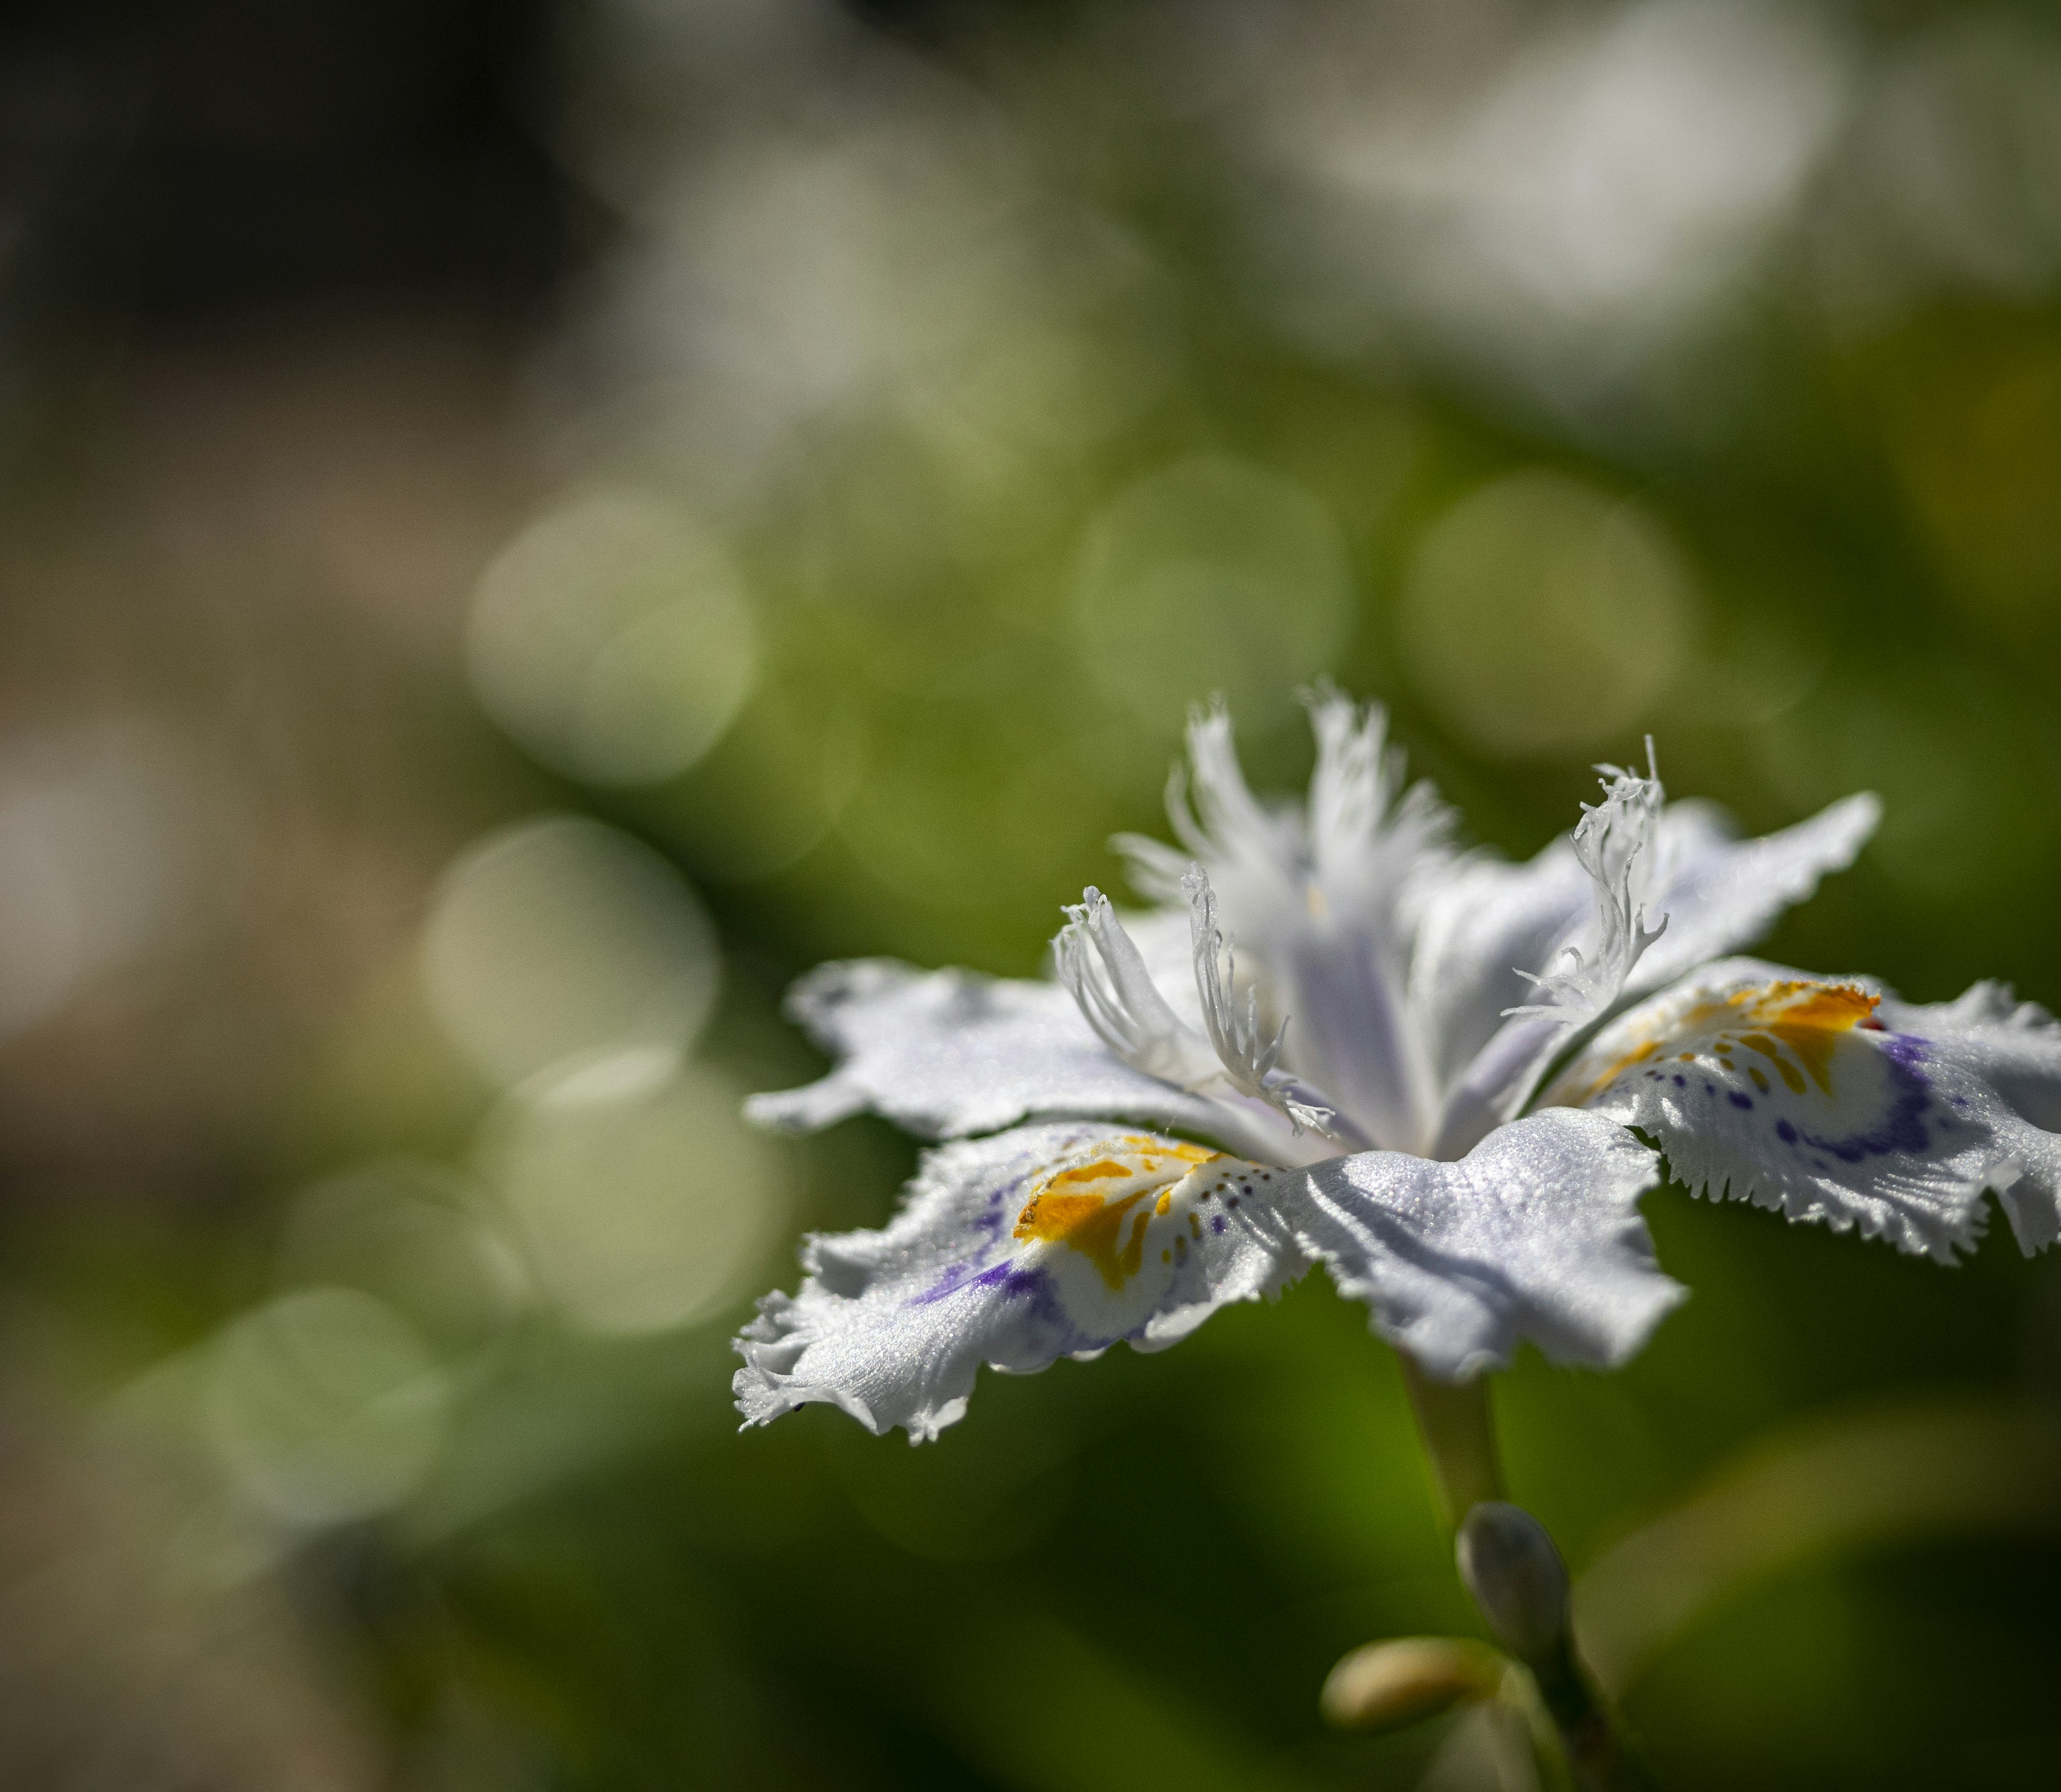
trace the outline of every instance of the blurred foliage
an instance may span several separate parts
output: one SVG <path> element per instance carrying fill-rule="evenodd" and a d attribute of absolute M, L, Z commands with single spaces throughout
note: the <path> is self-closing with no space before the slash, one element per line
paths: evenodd
<path fill-rule="evenodd" d="M 878 1223 L 915 1148 L 870 1120 L 797 1144 L 746 1134 L 738 1098 L 814 1073 L 778 999 L 818 958 L 876 952 L 1025 975 L 1084 882 L 1121 885 L 1110 833 L 1152 830 L 1187 705 L 1227 693 L 1257 783 L 1291 787 L 1308 766 L 1295 688 L 1322 676 L 1390 705 L 1399 737 L 1492 847 L 1531 853 L 1650 730 L 1667 781 L 1763 830 L 1871 786 L 1888 818 L 1863 863 L 1782 925 L 1771 955 L 1942 999 L 1984 974 L 2061 1000 L 2051 896 L 2061 854 L 2061 38 L 2036 7 L 1158 2 L 1093 8 L 608 0 L 505 30 L 457 6 L 384 58 L 379 9 L 303 34 L 222 6 L 187 8 L 120 72 L 16 39 L 16 84 L 83 98 L 32 115 L 0 484 L 0 1127 L 6 1358 L 0 1374 L 0 1778 L 58 1788 L 1322 1787 L 1490 1785 L 1462 1720 L 1370 1741 L 1324 1731 L 1316 1691 L 1339 1655 L 1375 1636 L 1471 1630 L 1391 1360 L 1319 1278 L 1272 1309 L 1227 1312 L 1175 1351 L 986 1382 L 963 1425 L 914 1453 L 822 1409 L 735 1436 L 726 1339 L 806 1230 Z M 2054 1750 L 2061 1284 L 1997 1236 L 1957 1271 L 1663 1189 L 1646 1204 L 1663 1263 L 1695 1292 L 1639 1362 L 1608 1378 L 1520 1361 L 1497 1391 L 1512 1486 L 1583 1567 L 1735 1507 L 1776 1538 L 1655 1640 L 1627 1706 L 1669 1787 L 2022 1786 Z M 193 238 L 126 289 L 91 251 L 160 190 L 230 234 L 266 211 L 242 174 L 288 143 L 277 265 Z M 288 103 L 346 38 L 355 87 L 327 110 Z M 1869 1526 L 1880 1484 L 1945 1485 L 1903 1528 Z M 314 216 L 363 237 L 377 280 L 336 274 Z"/>

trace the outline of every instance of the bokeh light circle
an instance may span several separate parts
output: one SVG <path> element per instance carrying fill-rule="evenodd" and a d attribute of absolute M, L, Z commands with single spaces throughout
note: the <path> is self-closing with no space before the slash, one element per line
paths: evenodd
<path fill-rule="evenodd" d="M 1503 756 L 1554 756 L 1617 747 L 1675 682 L 1694 641 L 1699 599 L 1686 566 L 1661 526 L 1643 508 L 1563 474 L 1529 471 L 1501 480 L 1463 499 L 1439 519 L 1419 544 L 1402 590 L 1396 629 L 1406 669 L 1415 684 L 1459 733 L 1484 750 Z"/>
<path fill-rule="evenodd" d="M 514 825 L 478 842 L 447 870 L 435 894 L 424 939 L 423 964 L 432 1006 L 446 1030 L 489 1082 L 508 1088 L 537 1076 L 579 1074 L 610 1085 L 638 1086 L 663 1080 L 701 1031 L 716 994 L 719 965 L 714 931 L 692 890 L 661 856 L 620 831 L 582 817 L 560 814 Z"/>
<path fill-rule="evenodd" d="M 413 1490 L 431 1466 L 443 1440 L 450 1389 L 426 1342 L 390 1305 L 358 1290 L 321 1286 L 285 1295 L 237 1319 L 216 1339 L 203 1394 L 205 1421 L 216 1450 L 242 1491 L 273 1516 L 291 1523 L 315 1527 L 361 1518 L 390 1508 Z"/>
<path fill-rule="evenodd" d="M 1075 594 L 1076 647 L 1089 674 L 1120 711 L 1155 729 L 1177 723 L 1198 696 L 1221 692 L 1247 725 L 1265 726 L 1291 710 L 1294 690 L 1328 670 L 1343 644 L 1351 617 L 1352 584 L 1343 538 L 1326 508 L 1303 487 L 1256 466 L 1227 457 L 1186 459 L 1144 478 L 1119 495 L 1091 526 L 1078 567 Z"/>
<path fill-rule="evenodd" d="M 426 1163 L 395 1161 L 367 1165 L 318 1182 L 298 1194 L 288 1214 L 277 1258 L 278 1280 L 286 1287 L 320 1286 L 351 1287 L 387 1302 L 438 1349 L 460 1353 L 493 1342 L 515 1320 L 528 1297 L 527 1278 L 512 1242 L 488 1219 L 490 1196 L 455 1174 Z"/>
<path fill-rule="evenodd" d="M 499 1194 L 524 1244 L 540 1291 L 577 1329 L 606 1335 L 669 1330 L 707 1316 L 734 1293 L 737 1278 L 784 1226 L 790 1203 L 779 1156 L 740 1117 L 744 1090 L 717 1074 L 694 1066 L 662 1087 L 597 1099 L 582 1088 L 542 1091 L 506 1105 L 482 1141 L 482 1169 Z"/>
<path fill-rule="evenodd" d="M 476 591 L 466 644 L 474 688 L 491 715 L 547 765 L 590 782 L 612 784 L 655 783 L 694 765 L 730 726 L 757 683 L 758 650 L 753 616 L 734 566 L 720 546 L 692 525 L 678 506 L 624 493 L 606 492 L 576 498 L 530 525 L 490 565 Z"/>

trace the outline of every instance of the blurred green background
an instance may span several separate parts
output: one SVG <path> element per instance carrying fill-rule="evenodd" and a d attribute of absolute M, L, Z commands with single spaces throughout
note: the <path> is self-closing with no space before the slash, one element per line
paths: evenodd
<path fill-rule="evenodd" d="M 786 982 L 821 958 L 878 952 L 1025 975 L 1084 882 L 1120 883 L 1108 834 L 1152 830 L 1187 705 L 1225 692 L 1256 782 L 1295 786 L 1309 762 L 1295 689 L 1321 674 L 1391 706 L 1397 735 L 1494 846 L 1533 852 L 1651 730 L 1672 791 L 1717 797 L 1757 831 L 1871 786 L 1888 818 L 1860 866 L 1783 924 L 1772 955 L 1942 999 L 1987 974 L 2061 1000 L 2052 888 L 2061 853 L 2061 33 L 2044 7 L 1486 0 L 858 0 L 182 1 L 14 9 L 0 43 L 0 1782 L 77 1792 L 466 1792 L 551 1787 L 1480 1788 L 1519 1785 L 1467 1723 L 1367 1740 L 1324 1731 L 1315 1691 L 1339 1653 L 1378 1635 L 1469 1629 L 1391 1358 L 1318 1276 L 1275 1308 L 1227 1311 L 1176 1351 L 984 1382 L 966 1422 L 920 1452 L 818 1409 L 738 1437 L 726 1340 L 807 1230 L 878 1223 L 914 1148 L 870 1121 L 801 1144 L 747 1134 L 738 1098 L 819 1067 L 778 1012 Z M 1592 1649 L 1671 1788 L 2043 1784 L 2061 1735 L 2061 1266 L 2021 1260 L 2003 1228 L 1955 1271 L 1667 1188 L 1646 1203 L 1664 1264 L 1695 1292 L 1631 1369 L 1607 1378 L 1522 1360 L 1498 1388 L 1512 1485 L 1568 1550 Z"/>

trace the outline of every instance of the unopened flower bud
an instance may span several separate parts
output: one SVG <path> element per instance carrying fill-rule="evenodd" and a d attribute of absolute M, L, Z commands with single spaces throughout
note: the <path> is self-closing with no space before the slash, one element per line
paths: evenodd
<path fill-rule="evenodd" d="M 1519 1658 L 1535 1666 L 1553 1658 L 1563 1646 L 1568 1623 L 1568 1579 L 1564 1565 L 1548 1533 L 1539 1521 L 1517 1506 L 1499 1502 L 1484 1502 L 1470 1510 L 1457 1534 L 1456 1554 L 1459 1571 L 1493 1634 Z"/>
<path fill-rule="evenodd" d="M 1495 1698 L 1502 1683 L 1507 1664 L 1498 1652 L 1479 1642 L 1458 1638 L 1415 1638 L 1371 1644 L 1349 1653 L 1334 1667 L 1323 1690 L 1319 1705 L 1327 1721 L 1341 1728 L 1396 1728 L 1438 1714 L 1459 1702 Z"/>

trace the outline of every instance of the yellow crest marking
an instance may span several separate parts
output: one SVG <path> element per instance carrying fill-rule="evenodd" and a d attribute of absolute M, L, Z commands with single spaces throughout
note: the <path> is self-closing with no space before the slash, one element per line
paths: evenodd
<path fill-rule="evenodd" d="M 1735 1068 L 1731 1054 L 1740 1046 L 1766 1060 L 1793 1094 L 1803 1094 L 1811 1083 L 1827 1097 L 1831 1096 L 1831 1058 L 1842 1035 L 1870 1022 L 1880 999 L 1851 985 L 1784 979 L 1737 990 L 1725 998 L 1697 1002 L 1641 1043 L 1615 1057 L 1571 1098 L 1571 1105 L 1585 1105 L 1634 1068 L 1666 1051 L 1686 1062 L 1709 1051 L 1725 1069 Z M 1746 1074 L 1764 1093 L 1771 1086 L 1759 1066 L 1748 1065 Z"/>
<path fill-rule="evenodd" d="M 1103 1142 L 1093 1147 L 1091 1160 L 1055 1172 L 1037 1187 L 1018 1217 L 1012 1236 L 1018 1241 L 1064 1244 L 1091 1260 L 1111 1290 L 1118 1290 L 1140 1270 L 1146 1232 L 1154 1216 L 1171 1211 L 1173 1185 L 1225 1154 L 1195 1146 L 1133 1135 Z M 1156 1194 L 1157 1203 L 1140 1207 Z"/>

